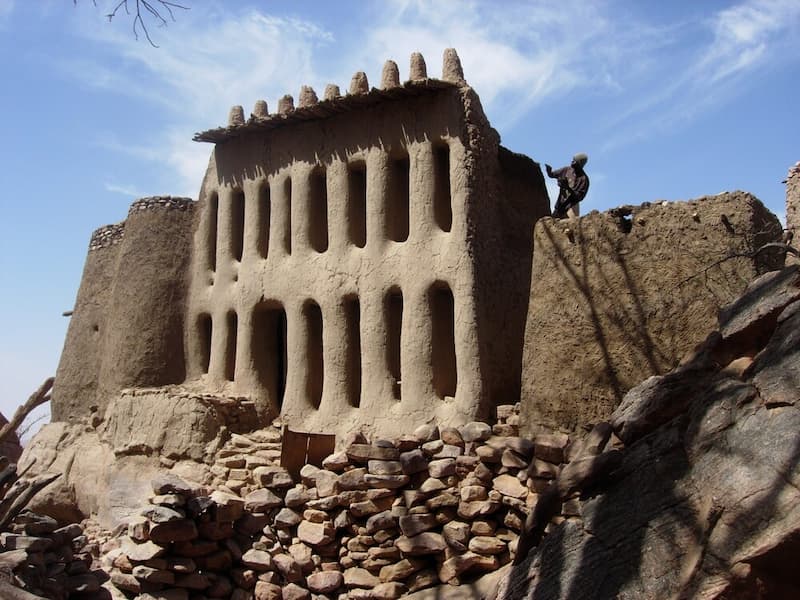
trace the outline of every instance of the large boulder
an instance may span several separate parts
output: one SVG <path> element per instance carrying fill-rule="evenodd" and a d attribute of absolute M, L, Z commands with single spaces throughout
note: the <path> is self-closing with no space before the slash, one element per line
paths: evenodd
<path fill-rule="evenodd" d="M 89 422 L 54 422 L 43 427 L 26 448 L 20 460 L 20 469 L 30 468 L 30 476 L 48 472 L 58 473 L 62 475 L 34 498 L 29 507 L 65 522 L 78 521 L 88 515 L 95 515 L 101 523 L 111 527 L 134 513 L 148 497 L 150 480 L 165 469 L 161 457 L 175 464 L 172 469 L 199 483 L 208 477 L 208 463 L 228 436 L 225 415 L 211 402 L 184 394 L 172 394 L 166 389 L 122 393 L 109 402 L 103 419 L 96 424 Z"/>

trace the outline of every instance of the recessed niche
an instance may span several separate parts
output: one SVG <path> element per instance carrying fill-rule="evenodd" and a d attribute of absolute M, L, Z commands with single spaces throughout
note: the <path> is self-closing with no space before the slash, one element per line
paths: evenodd
<path fill-rule="evenodd" d="M 387 337 L 386 344 L 386 363 L 392 382 L 392 389 L 393 397 L 397 400 L 401 400 L 401 347 L 403 312 L 403 299 L 402 292 L 398 289 L 393 289 L 386 295 L 384 307 Z"/>
<path fill-rule="evenodd" d="M 226 336 L 224 374 L 226 379 L 232 382 L 235 378 L 237 340 L 238 328 L 238 318 L 236 313 L 232 311 L 226 314 Z"/>
<path fill-rule="evenodd" d="M 245 202 L 245 194 L 240 190 L 236 190 L 231 194 L 230 217 L 230 251 L 233 258 L 237 261 L 241 261 L 243 256 L 244 238 Z"/>
<path fill-rule="evenodd" d="M 347 208 L 348 230 L 351 243 L 362 249 L 366 244 L 367 181 L 366 166 L 364 162 L 355 162 L 348 165 L 348 204 Z"/>
<path fill-rule="evenodd" d="M 285 395 L 288 365 L 287 346 L 287 324 L 286 313 L 282 305 L 278 303 L 268 303 L 257 306 L 253 318 L 253 330 L 251 354 L 260 384 L 267 392 L 268 397 L 277 411 L 280 412 Z"/>
<path fill-rule="evenodd" d="M 361 360 L 360 303 L 358 297 L 350 297 L 345 299 L 344 306 L 346 334 L 346 382 L 348 403 L 354 407 L 360 407 L 362 372 Z"/>
<path fill-rule="evenodd" d="M 389 163 L 387 187 L 386 223 L 388 239 L 398 242 L 403 242 L 407 240 L 409 235 L 410 177 L 410 163 L 408 153 L 392 156 Z"/>
<path fill-rule="evenodd" d="M 283 184 L 283 202 L 285 210 L 284 213 L 285 214 L 283 231 L 283 247 L 286 254 L 291 255 L 292 249 L 292 182 L 291 177 L 286 177 Z"/>
<path fill-rule="evenodd" d="M 327 193 L 326 170 L 322 167 L 317 167 L 312 172 L 309 184 L 308 213 L 309 241 L 312 248 L 319 253 L 325 252 L 328 247 L 328 202 Z"/>
<path fill-rule="evenodd" d="M 207 374 L 209 369 L 211 354 L 212 326 L 212 317 L 208 314 L 202 314 L 197 317 L 196 330 L 200 355 L 200 366 L 203 374 Z"/>
<path fill-rule="evenodd" d="M 271 218 L 271 193 L 269 183 L 266 181 L 259 187 L 257 200 L 258 204 L 258 223 L 256 228 L 257 236 L 256 243 L 258 254 L 261 258 L 267 258 L 269 249 L 270 224 Z"/>
<path fill-rule="evenodd" d="M 434 217 L 437 224 L 443 231 L 448 232 L 452 229 L 452 207 L 450 177 L 450 148 L 446 143 L 435 144 L 433 148 L 434 168 L 434 197 L 433 201 Z"/>
<path fill-rule="evenodd" d="M 312 301 L 308 301 L 303 308 L 303 314 L 306 325 L 306 359 L 307 363 L 306 378 L 306 394 L 309 404 L 314 408 L 319 408 L 323 393 L 324 371 L 323 338 L 323 323 L 321 310 L 318 304 Z"/>
<path fill-rule="evenodd" d="M 432 323 L 432 355 L 431 359 L 434 390 L 440 399 L 448 396 L 455 397 L 457 384 L 457 371 L 456 364 L 455 341 L 454 299 L 450 288 L 443 284 L 439 284 L 430 290 L 429 295 Z"/>
<path fill-rule="evenodd" d="M 218 194 L 215 192 L 208 197 L 206 209 L 206 247 L 207 251 L 206 258 L 206 264 L 209 270 L 215 271 L 216 267 L 216 259 L 218 219 L 218 202 L 219 204 Z"/>

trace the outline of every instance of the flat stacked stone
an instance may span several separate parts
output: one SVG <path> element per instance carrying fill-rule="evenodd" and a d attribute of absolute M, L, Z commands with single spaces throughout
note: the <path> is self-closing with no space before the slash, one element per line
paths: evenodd
<path fill-rule="evenodd" d="M 82 594 L 89 594 L 99 591 L 101 583 L 107 576 L 94 566 L 94 558 L 100 551 L 97 543 L 89 543 L 82 526 L 75 523 L 61 527 L 53 518 L 26 510 L 19 513 L 8 527 L 8 531 L 0 532 L 0 553 L 6 566 L 12 569 L 18 585 L 31 594 L 56 600 L 64 600 Z"/>
<path fill-rule="evenodd" d="M 280 431 L 275 427 L 246 434 L 234 434 L 216 456 L 213 483 L 209 488 L 166 476 L 154 482 L 154 497 L 118 538 L 118 546 L 103 557 L 114 586 L 128 594 L 161 594 L 156 597 L 287 598 L 391 598 L 443 583 L 458 584 L 512 561 L 523 522 L 537 504 L 538 494 L 552 484 L 570 453 L 570 438 L 558 433 L 541 434 L 532 440 L 518 437 L 518 405 L 498 406 L 498 427 L 474 421 L 456 429 L 427 425 L 397 440 L 368 442 L 363 436 L 354 436 L 349 444 L 323 460 L 322 466 L 304 465 L 297 482 L 279 465 Z M 558 519 L 580 518 L 580 501 L 569 497 Z"/>
<path fill-rule="evenodd" d="M 132 203 L 129 209 L 129 216 L 137 212 L 158 209 L 187 211 L 194 208 L 195 203 L 191 198 L 185 197 L 161 196 L 152 196 L 139 199 Z"/>
<path fill-rule="evenodd" d="M 118 244 L 124 237 L 125 222 L 120 223 L 107 225 L 99 228 L 94 231 L 90 239 L 89 247 L 89 251 L 93 251 L 112 246 Z"/>

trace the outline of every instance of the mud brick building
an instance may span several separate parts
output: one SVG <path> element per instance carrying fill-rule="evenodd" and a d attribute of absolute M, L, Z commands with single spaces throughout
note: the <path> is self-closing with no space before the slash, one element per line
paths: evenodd
<path fill-rule="evenodd" d="M 264 421 L 280 415 L 296 429 L 342 433 L 360 428 L 390 435 L 428 421 L 458 424 L 491 414 L 493 405 L 518 398 L 523 331 L 528 300 L 533 223 L 550 212 L 547 194 L 538 164 L 501 147 L 474 91 L 466 84 L 457 55 L 450 49 L 445 54 L 441 80 L 429 78 L 423 57 L 412 55 L 409 79 L 401 84 L 397 64 L 386 62 L 379 89 L 369 87 L 365 74 L 356 72 L 347 95 L 329 85 L 321 102 L 311 88 L 303 87 L 296 109 L 290 96 L 282 98 L 274 115 L 261 100 L 247 120 L 241 107 L 232 108 L 228 126 L 199 133 L 194 139 L 214 145 L 197 203 L 181 202 L 181 222 L 134 228 L 132 220 L 163 220 L 171 207 L 156 203 L 135 212 L 112 233 L 116 236 L 91 250 L 58 378 L 53 411 L 57 419 L 73 419 L 104 407 L 111 395 L 124 388 L 172 384 L 250 399 Z M 165 271 L 137 255 L 143 247 L 169 265 Z"/>

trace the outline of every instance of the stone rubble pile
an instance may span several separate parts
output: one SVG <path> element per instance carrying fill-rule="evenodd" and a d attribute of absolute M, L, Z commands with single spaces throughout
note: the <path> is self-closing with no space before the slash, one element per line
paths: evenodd
<path fill-rule="evenodd" d="M 280 464 L 281 448 L 281 432 L 279 427 L 274 427 L 245 434 L 232 433 L 230 438 L 222 448 L 215 453 L 215 462 L 211 468 L 211 472 L 214 477 L 212 484 L 213 488 L 244 496 L 250 492 L 261 487 L 259 467 L 271 467 Z"/>
<path fill-rule="evenodd" d="M 442 583 L 457 585 L 512 561 L 519 533 L 539 494 L 557 475 L 569 452 L 570 440 L 565 434 L 538 435 L 534 441 L 518 437 L 518 406 L 499 406 L 497 425 L 473 422 L 459 428 L 442 428 L 430 424 L 396 440 L 367 441 L 361 434 L 353 436 L 342 450 L 327 457 L 322 466 L 304 465 L 297 483 L 280 465 L 280 432 L 274 428 L 232 437 L 217 454 L 214 486 L 192 485 L 170 473 L 153 480 L 153 497 L 139 517 L 134 518 L 102 559 L 114 586 L 129 598 L 173 600 L 215 598 L 239 600 L 293 599 L 388 599 Z M 578 501 L 569 499 L 555 521 L 579 517 Z"/>
<path fill-rule="evenodd" d="M 0 533 L 0 563 L 11 568 L 14 578 L 13 584 L 33 594 L 55 600 L 64 600 L 98 591 L 101 584 L 107 577 L 103 572 L 93 569 L 92 547 L 89 543 L 81 525 L 75 523 L 60 527 L 54 518 L 23 510 L 14 520 L 7 531 Z"/>

